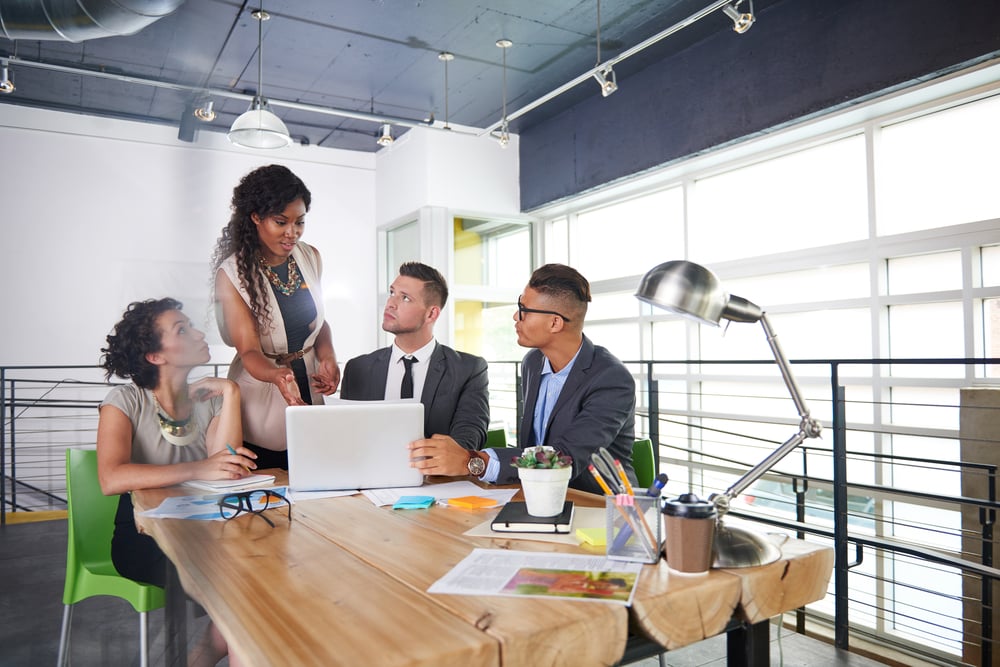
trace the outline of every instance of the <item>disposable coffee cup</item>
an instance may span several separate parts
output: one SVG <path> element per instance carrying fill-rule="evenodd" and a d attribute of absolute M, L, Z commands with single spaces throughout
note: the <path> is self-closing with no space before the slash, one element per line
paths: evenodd
<path fill-rule="evenodd" d="M 664 516 L 666 536 L 665 547 L 668 568 L 678 573 L 690 575 L 706 574 L 711 568 L 717 512 L 714 504 L 700 499 L 694 494 L 689 493 L 663 502 L 662 511 Z"/>

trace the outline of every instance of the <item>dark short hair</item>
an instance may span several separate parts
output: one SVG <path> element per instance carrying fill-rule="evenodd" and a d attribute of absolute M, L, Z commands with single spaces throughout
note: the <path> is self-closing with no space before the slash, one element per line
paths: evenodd
<path fill-rule="evenodd" d="M 448 287 L 443 275 L 435 268 L 419 262 L 405 262 L 399 268 L 399 275 L 417 279 L 423 281 L 424 287 L 425 301 L 443 308 L 447 302 L 448 294 Z"/>
<path fill-rule="evenodd" d="M 533 272 L 529 281 L 528 286 L 536 291 L 559 299 L 579 302 L 584 308 L 592 300 L 589 282 L 574 268 L 561 264 L 547 264 L 540 267 Z"/>
<path fill-rule="evenodd" d="M 168 297 L 134 302 L 128 306 L 121 319 L 114 327 L 113 333 L 106 337 L 107 347 L 101 348 L 102 356 L 100 366 L 106 370 L 106 379 L 110 379 L 113 374 L 125 379 L 131 379 L 137 386 L 147 389 L 154 389 L 159 379 L 159 368 L 146 359 L 146 355 L 161 350 L 161 332 L 156 325 L 156 320 L 162 313 L 172 310 L 181 310 L 183 306 L 180 301 Z"/>

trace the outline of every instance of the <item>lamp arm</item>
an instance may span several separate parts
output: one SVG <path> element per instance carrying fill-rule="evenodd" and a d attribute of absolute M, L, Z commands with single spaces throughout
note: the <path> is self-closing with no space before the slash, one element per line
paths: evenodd
<path fill-rule="evenodd" d="M 801 418 L 799 431 L 776 449 L 763 460 L 741 477 L 722 494 L 712 495 L 711 500 L 716 506 L 720 517 L 728 512 L 730 501 L 739 495 L 806 439 L 819 437 L 822 430 L 821 424 L 811 416 L 791 371 L 790 365 L 764 312 L 759 320 L 765 332 L 769 344 L 788 390 Z"/>

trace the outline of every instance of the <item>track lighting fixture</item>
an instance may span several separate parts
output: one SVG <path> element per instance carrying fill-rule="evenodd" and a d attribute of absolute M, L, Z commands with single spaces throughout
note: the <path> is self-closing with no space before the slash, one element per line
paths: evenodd
<path fill-rule="evenodd" d="M 742 13 L 738 9 L 744 0 L 736 0 L 722 7 L 724 14 L 732 20 L 734 24 L 733 30 L 739 34 L 743 34 L 752 26 L 755 21 L 755 16 L 753 8 L 753 0 L 749 0 L 749 11 Z"/>
<path fill-rule="evenodd" d="M 601 88 L 602 96 L 607 97 L 615 92 L 618 88 L 614 71 L 612 65 L 610 64 L 593 74 L 594 78 L 599 84 Z M 597 53 L 597 66 L 600 67 L 601 63 L 601 7 L 600 0 L 597 0 L 597 26 L 596 31 Z"/>
<path fill-rule="evenodd" d="M 195 117 L 204 122 L 212 122 L 216 117 L 216 113 L 214 110 L 214 100 L 208 100 L 195 109 L 193 113 Z"/>
<path fill-rule="evenodd" d="M 8 61 L 4 60 L 0 65 L 0 92 L 8 94 L 14 92 L 15 87 L 12 81 L 9 77 L 8 66 Z"/>
<path fill-rule="evenodd" d="M 438 54 L 439 60 L 443 61 L 445 65 L 445 119 L 443 129 L 451 129 L 449 125 L 449 109 L 448 102 L 449 98 L 448 73 L 448 63 L 454 59 L 454 54 L 447 52 L 442 52 Z"/>
<path fill-rule="evenodd" d="M 262 86 L 262 26 L 264 21 L 269 19 L 270 15 L 262 9 L 262 5 L 251 14 L 258 22 L 258 88 L 249 110 L 238 117 L 231 127 L 228 137 L 231 142 L 244 147 L 270 149 L 288 146 L 292 141 L 287 128 L 280 118 L 269 110 L 267 100 L 263 97 Z"/>
<path fill-rule="evenodd" d="M 512 46 L 513 42 L 508 39 L 502 38 L 496 41 L 496 46 L 502 50 L 503 57 L 502 64 L 503 79 L 502 94 L 502 118 L 500 128 L 491 132 L 491 134 L 498 142 L 502 148 L 506 148 L 509 144 L 510 139 L 509 134 L 507 114 L 507 94 L 506 75 L 507 71 L 506 64 L 506 50 Z"/>
<path fill-rule="evenodd" d="M 391 125 L 387 123 L 381 126 L 381 133 L 377 139 L 377 144 L 384 147 L 390 145 L 395 141 L 391 133 Z"/>
<path fill-rule="evenodd" d="M 611 65 L 602 70 L 594 73 L 594 77 L 601 86 L 602 96 L 607 97 L 617 91 L 618 87 L 616 81 L 616 75 Z"/>

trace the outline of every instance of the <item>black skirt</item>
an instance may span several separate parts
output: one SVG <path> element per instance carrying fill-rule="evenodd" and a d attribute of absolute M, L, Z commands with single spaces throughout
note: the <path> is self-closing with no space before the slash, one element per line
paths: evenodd
<path fill-rule="evenodd" d="M 137 531 L 134 519 L 134 510 L 129 492 L 120 495 L 111 547 L 112 562 L 120 575 L 138 582 L 152 584 L 161 587 L 165 586 L 167 558 L 153 538 Z"/>

